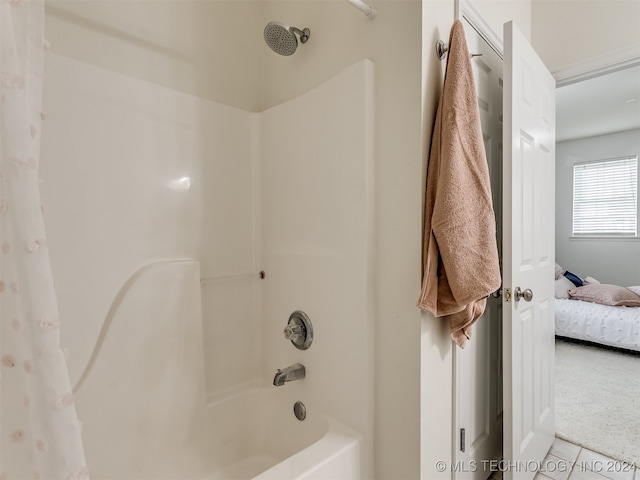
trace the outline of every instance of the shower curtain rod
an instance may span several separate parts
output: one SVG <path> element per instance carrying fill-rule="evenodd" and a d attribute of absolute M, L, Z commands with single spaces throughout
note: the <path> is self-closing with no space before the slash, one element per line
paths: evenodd
<path fill-rule="evenodd" d="M 361 11 L 371 20 L 377 16 L 377 12 L 374 8 L 367 4 L 362 0 L 347 0 L 348 2 Z"/>

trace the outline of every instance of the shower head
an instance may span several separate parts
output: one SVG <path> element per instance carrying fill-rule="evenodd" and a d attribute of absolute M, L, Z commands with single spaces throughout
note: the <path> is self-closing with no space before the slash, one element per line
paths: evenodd
<path fill-rule="evenodd" d="M 264 30 L 264 38 L 266 43 L 272 50 L 281 55 L 287 56 L 291 55 L 296 51 L 298 44 L 298 40 L 296 34 L 300 36 L 300 42 L 304 44 L 309 39 L 310 31 L 307 27 L 302 30 L 295 27 L 290 27 L 280 22 L 268 22 Z"/>

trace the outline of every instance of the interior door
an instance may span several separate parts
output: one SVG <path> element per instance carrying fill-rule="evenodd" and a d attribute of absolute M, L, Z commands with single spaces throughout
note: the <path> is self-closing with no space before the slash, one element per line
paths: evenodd
<path fill-rule="evenodd" d="M 555 436 L 554 413 L 554 256 L 555 114 L 555 81 L 522 34 L 510 21 L 504 25 L 504 118 L 503 132 L 504 150 L 503 175 L 503 273 L 504 451 L 505 480 L 534 478 L 536 462 L 543 460 Z"/>
<path fill-rule="evenodd" d="M 490 460 L 499 460 L 502 456 L 502 305 L 501 299 L 490 296 L 484 313 L 474 325 L 472 340 L 462 349 L 455 347 L 454 352 L 454 386 L 455 390 L 454 431 L 455 439 L 453 472 L 454 480 L 486 480 L 490 472 Z M 502 212 L 502 110 L 503 102 L 502 79 L 503 63 L 500 57 L 467 21 L 463 19 L 468 48 L 474 55 L 471 60 L 473 70 L 485 150 L 488 162 L 498 237 L 498 248 L 501 252 Z"/>

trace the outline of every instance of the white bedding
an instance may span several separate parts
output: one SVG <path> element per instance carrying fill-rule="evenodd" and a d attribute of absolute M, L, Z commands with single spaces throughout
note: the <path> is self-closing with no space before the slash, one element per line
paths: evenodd
<path fill-rule="evenodd" d="M 598 343 L 610 346 L 632 350 L 640 351 L 640 307 L 613 307 L 578 300 L 566 299 L 555 299 L 556 335 L 566 337 Z"/>

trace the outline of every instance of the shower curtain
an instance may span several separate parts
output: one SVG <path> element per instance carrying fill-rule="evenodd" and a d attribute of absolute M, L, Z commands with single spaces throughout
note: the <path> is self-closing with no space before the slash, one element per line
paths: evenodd
<path fill-rule="evenodd" d="M 64 355 L 60 348 L 57 305 L 47 246 L 40 200 L 38 173 L 44 46 L 44 2 L 40 0 L 0 0 L 0 314 L 0 436 L 0 480 L 25 479 L 79 479 L 88 478 L 78 420 Z"/>

